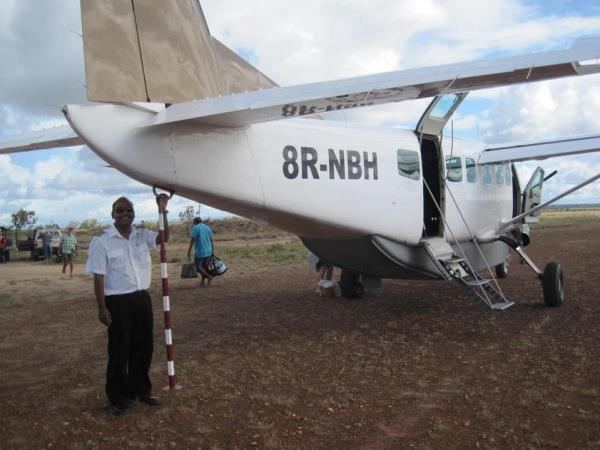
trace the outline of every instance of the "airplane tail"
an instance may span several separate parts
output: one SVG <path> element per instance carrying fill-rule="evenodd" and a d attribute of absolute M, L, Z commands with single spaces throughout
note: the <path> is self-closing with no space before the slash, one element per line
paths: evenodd
<path fill-rule="evenodd" d="M 176 103 L 273 87 L 278 85 L 211 35 L 198 0 L 81 0 L 86 79 L 88 100 L 119 103 L 142 102 Z"/>

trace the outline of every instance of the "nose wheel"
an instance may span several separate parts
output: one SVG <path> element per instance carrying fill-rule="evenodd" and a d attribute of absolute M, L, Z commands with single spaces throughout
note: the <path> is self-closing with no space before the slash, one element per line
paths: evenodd
<path fill-rule="evenodd" d="M 562 266 L 556 262 L 551 262 L 546 265 L 543 272 L 537 267 L 524 251 L 520 245 L 514 240 L 507 237 L 500 237 L 500 240 L 508 245 L 519 254 L 523 262 L 527 264 L 537 275 L 542 284 L 545 305 L 549 307 L 556 307 L 561 306 L 564 302 L 564 276 Z"/>
<path fill-rule="evenodd" d="M 555 307 L 562 305 L 564 302 L 564 279 L 562 267 L 558 262 L 550 262 L 545 267 L 542 280 L 544 299 L 546 306 Z"/>
<path fill-rule="evenodd" d="M 497 278 L 501 278 L 502 279 L 507 277 L 509 272 L 509 267 L 510 263 L 509 260 L 510 258 L 511 257 L 507 256 L 506 260 L 502 263 L 495 266 L 495 270 Z"/>

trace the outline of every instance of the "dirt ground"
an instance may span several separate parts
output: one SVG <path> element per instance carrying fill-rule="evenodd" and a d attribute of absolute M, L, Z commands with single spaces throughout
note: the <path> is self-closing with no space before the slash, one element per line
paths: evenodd
<path fill-rule="evenodd" d="M 564 264 L 567 300 L 563 308 L 543 308 L 541 287 L 527 267 L 513 263 L 510 276 L 500 284 L 517 305 L 503 312 L 492 312 L 474 303 L 458 286 L 440 282 L 384 281 L 384 293 L 353 300 L 316 297 L 314 275 L 302 264 L 255 270 L 230 263 L 230 270 L 209 289 L 199 289 L 195 280 L 171 280 L 176 373 L 182 389 L 171 392 L 162 389 L 167 384 L 159 280 L 155 276 L 152 290 L 155 309 L 155 357 L 151 375 L 163 405 L 155 409 L 136 403 L 130 416 L 114 417 L 107 410 L 103 389 L 106 354 L 106 331 L 97 319 L 90 278 L 77 265 L 74 279 L 62 278 L 59 267 L 48 263 L 19 262 L 0 265 L 0 349 L 3 359 L 0 369 L 0 447 L 6 449 L 93 448 L 230 448 L 377 449 L 531 448 L 584 449 L 600 448 L 600 305 L 596 288 L 600 270 L 600 226 L 595 222 L 538 230 L 528 251 L 540 266 L 553 259 Z"/>

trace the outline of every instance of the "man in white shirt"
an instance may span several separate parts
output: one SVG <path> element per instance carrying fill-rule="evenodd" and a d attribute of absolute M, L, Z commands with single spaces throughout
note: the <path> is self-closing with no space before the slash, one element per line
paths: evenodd
<path fill-rule="evenodd" d="M 94 290 L 98 308 L 98 319 L 108 327 L 108 359 L 106 385 L 106 392 L 114 414 L 121 415 L 128 412 L 131 400 L 136 399 L 148 405 L 155 406 L 160 404 L 159 399 L 151 395 L 152 387 L 148 374 L 153 354 L 153 316 L 151 299 L 147 290 L 150 286 L 151 278 L 151 258 L 149 250 L 155 248 L 159 242 L 158 232 L 137 228 L 132 225 L 135 215 L 133 205 L 126 197 L 121 197 L 113 203 L 112 211 L 113 225 L 101 235 L 91 240 L 86 271 L 94 274 Z M 165 229 L 165 241 L 168 241 L 169 233 L 166 210 L 168 197 L 164 194 L 157 197 L 158 210 L 163 214 Z"/>

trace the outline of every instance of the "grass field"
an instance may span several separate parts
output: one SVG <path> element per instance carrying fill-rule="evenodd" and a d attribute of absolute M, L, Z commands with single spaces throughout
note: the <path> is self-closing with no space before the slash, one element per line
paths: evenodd
<path fill-rule="evenodd" d="M 305 261 L 307 250 L 296 236 L 273 227 L 260 225 L 245 219 L 235 218 L 205 222 L 213 229 L 216 254 L 225 261 L 234 261 L 250 267 L 267 266 L 278 264 L 293 264 Z M 533 229 L 540 229 L 558 227 L 576 223 L 591 223 L 600 222 L 600 209 L 587 206 L 583 208 L 570 207 L 566 208 L 554 208 L 544 211 L 538 223 L 533 225 Z M 189 225 L 174 222 L 171 227 L 168 257 L 168 263 L 183 263 L 187 258 L 187 252 L 189 240 Z M 87 251 L 91 238 L 102 233 L 102 228 L 90 230 L 76 230 L 76 235 L 79 243 L 78 262 L 84 262 L 87 258 Z M 26 261 L 30 259 L 30 252 L 20 252 L 16 251 L 11 254 L 14 261 Z M 152 229 L 157 229 L 156 224 L 145 222 L 143 226 Z M 53 260 L 44 264 L 56 264 Z"/>

